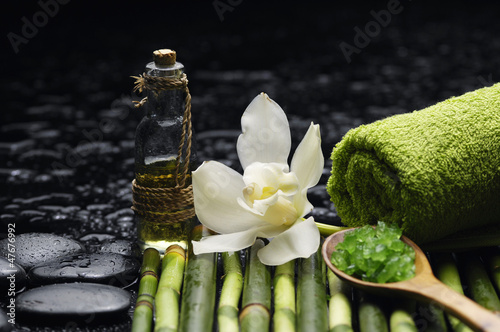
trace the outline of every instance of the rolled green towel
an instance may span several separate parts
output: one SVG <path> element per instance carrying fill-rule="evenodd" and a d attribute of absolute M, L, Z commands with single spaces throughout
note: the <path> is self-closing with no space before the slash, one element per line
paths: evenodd
<path fill-rule="evenodd" d="M 332 173 L 327 185 L 327 189 L 343 223 L 352 227 L 375 223 L 379 220 L 397 223 L 408 237 L 419 243 L 425 243 L 465 229 L 480 228 L 484 225 L 500 223 L 500 83 L 490 87 L 484 88 L 449 99 L 419 111 L 396 115 L 365 125 L 350 130 L 334 148 L 332 154 Z"/>

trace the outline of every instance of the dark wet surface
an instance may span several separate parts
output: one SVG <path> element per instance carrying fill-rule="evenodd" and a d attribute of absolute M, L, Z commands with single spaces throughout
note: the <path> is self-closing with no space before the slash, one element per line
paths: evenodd
<path fill-rule="evenodd" d="M 375 20 L 372 13 L 389 8 L 386 1 L 351 4 L 322 1 L 314 3 L 292 2 L 277 4 L 242 1 L 220 16 L 212 2 L 196 2 L 176 8 L 173 4 L 121 2 L 113 7 L 90 1 L 60 4 L 57 13 L 15 52 L 11 43 L 5 37 L 2 53 L 0 132 L 0 232 L 5 244 L 10 233 L 16 236 L 16 262 L 28 269 L 36 263 L 28 257 L 39 256 L 38 263 L 53 255 L 61 245 L 45 247 L 47 234 L 60 236 L 69 243 L 60 255 L 73 254 L 73 248 L 92 254 L 109 253 L 131 256 L 136 254 L 133 214 L 130 209 L 135 128 L 143 113 L 131 107 L 131 101 L 140 98 L 132 92 L 133 80 L 129 76 L 140 74 L 154 49 L 168 47 L 177 50 L 179 60 L 185 65 L 192 95 L 193 117 L 200 161 L 216 159 L 240 171 L 234 143 L 240 130 L 239 119 L 248 104 L 262 90 L 285 109 L 291 126 L 294 150 L 312 121 L 320 124 L 326 168 L 319 184 L 308 196 L 316 208 L 312 213 L 317 221 L 339 224 L 339 220 L 324 188 L 329 173 L 331 149 L 350 128 L 394 114 L 419 109 L 451 96 L 492 84 L 500 79 L 500 37 L 499 5 L 492 1 L 463 1 L 426 4 L 418 1 L 401 1 L 401 12 L 391 15 L 391 21 L 347 59 L 339 46 L 342 42 L 355 45 L 356 27 L 362 29 Z M 125 331 L 129 329 L 133 305 L 129 305 L 125 318 L 118 321 L 88 323 L 77 319 L 65 324 L 48 319 L 35 324 L 17 319 L 17 327 L 23 331 L 73 330 L 78 331 Z M 2 23 L 3 35 L 13 32 L 22 35 L 23 17 L 30 19 L 42 8 L 35 2 L 16 6 Z M 32 232 L 43 238 L 32 242 L 33 248 L 23 255 L 24 234 Z M 138 285 L 134 284 L 124 290 L 133 301 Z M 10 297 L 3 297 L 1 306 L 5 311 Z"/>

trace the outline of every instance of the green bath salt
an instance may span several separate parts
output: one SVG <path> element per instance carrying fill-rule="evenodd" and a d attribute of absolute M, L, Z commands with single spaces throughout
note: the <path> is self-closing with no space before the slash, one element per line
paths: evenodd
<path fill-rule="evenodd" d="M 337 244 L 336 249 L 332 254 L 331 259 L 332 263 L 339 269 L 348 274 L 363 280 L 372 282 L 381 283 L 395 282 L 409 279 L 415 276 L 415 252 L 410 246 L 401 240 L 402 231 L 396 224 L 389 224 L 379 221 L 376 227 L 367 225 L 353 230 L 346 233 L 343 242 Z"/>

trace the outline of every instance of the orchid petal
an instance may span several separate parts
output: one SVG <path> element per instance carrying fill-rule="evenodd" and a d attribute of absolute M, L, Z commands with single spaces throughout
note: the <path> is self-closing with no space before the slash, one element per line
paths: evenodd
<path fill-rule="evenodd" d="M 195 254 L 199 254 L 215 252 L 238 251 L 251 246 L 255 241 L 257 237 L 265 235 L 273 235 L 282 231 L 282 229 L 269 225 L 260 227 L 250 228 L 244 231 L 217 235 L 211 235 L 203 238 L 199 241 L 192 241 L 193 251 Z"/>
<path fill-rule="evenodd" d="M 271 163 L 273 162 L 287 164 L 287 161 L 291 146 L 291 136 L 286 115 L 280 106 L 268 97 L 266 93 L 261 93 L 250 103 L 241 118 L 242 132 L 237 141 L 237 151 L 241 164 L 244 169 L 254 162 Z"/>
<path fill-rule="evenodd" d="M 269 244 L 263 248 L 259 250 L 257 254 L 261 262 L 266 265 L 280 265 L 299 257 L 306 258 L 310 256 L 318 250 L 320 242 L 320 233 L 312 217 L 305 220 L 297 222 L 287 230 L 273 238 Z"/>
<path fill-rule="evenodd" d="M 300 215 L 303 216 L 311 211 L 313 207 L 307 199 L 307 189 L 313 187 L 319 182 L 324 166 L 324 159 L 321 147 L 321 141 L 319 125 L 314 125 L 312 122 L 307 132 L 303 139 L 297 148 L 291 162 L 291 171 L 295 173 L 298 179 L 300 188 L 300 192 L 294 196 L 294 203 Z"/>
<path fill-rule="evenodd" d="M 243 198 L 242 190 L 245 186 L 241 175 L 229 167 L 221 163 L 214 161 L 209 161 L 202 164 L 192 175 L 194 203 L 198 219 L 208 228 L 219 233 L 231 233 L 238 232 L 257 227 L 266 224 L 238 205 L 237 198 Z"/>

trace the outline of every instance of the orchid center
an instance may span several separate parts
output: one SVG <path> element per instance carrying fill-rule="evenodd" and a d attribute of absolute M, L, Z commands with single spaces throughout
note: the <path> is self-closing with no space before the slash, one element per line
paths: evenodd
<path fill-rule="evenodd" d="M 277 226 L 282 225 L 289 226 L 293 224 L 299 217 L 297 210 L 293 203 L 293 196 L 298 192 L 299 184 L 297 177 L 294 172 L 288 172 L 288 165 L 276 163 L 262 163 L 256 162 L 246 167 L 243 178 L 246 185 L 243 191 L 244 202 L 239 202 L 244 208 L 257 215 L 262 219 L 269 223 Z"/>

